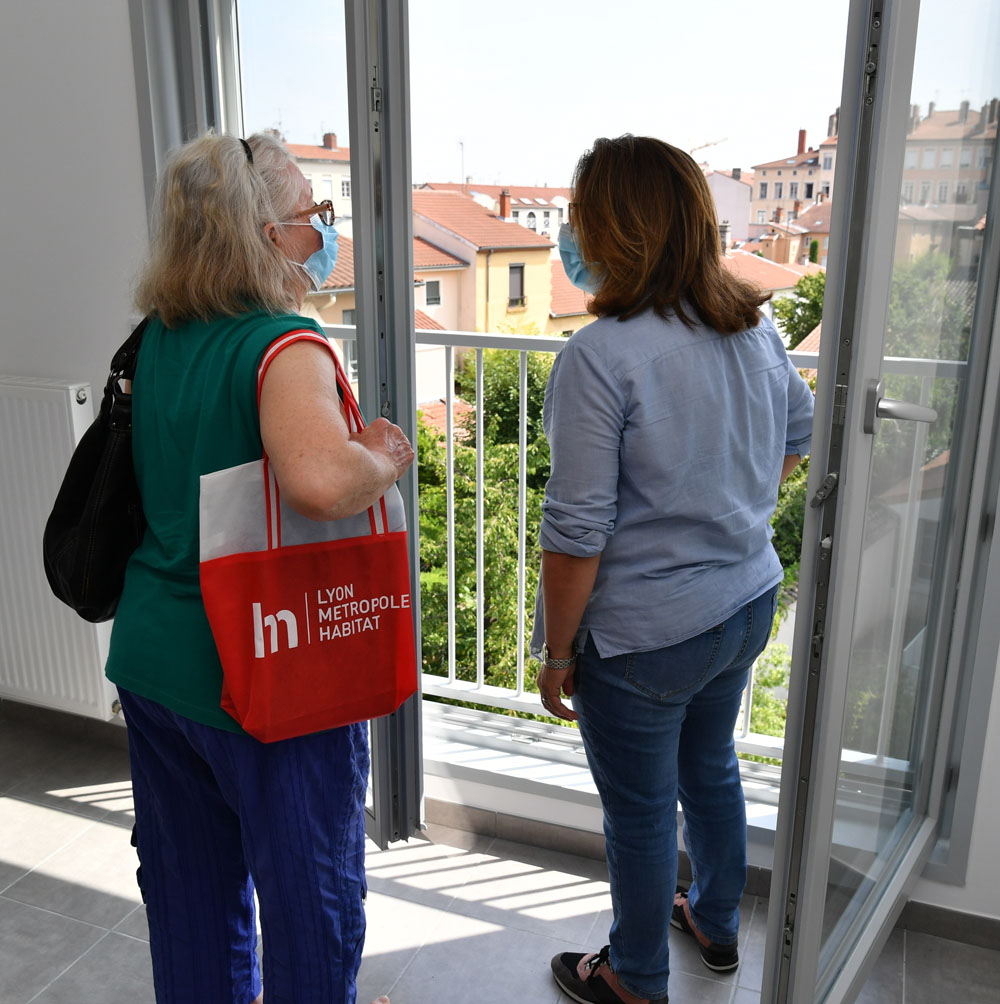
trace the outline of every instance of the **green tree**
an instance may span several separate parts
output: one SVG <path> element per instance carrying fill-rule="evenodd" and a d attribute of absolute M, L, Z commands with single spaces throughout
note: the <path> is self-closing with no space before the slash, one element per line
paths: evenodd
<path fill-rule="evenodd" d="M 774 313 L 781 329 L 788 338 L 788 345 L 790 349 L 799 344 L 820 322 L 822 317 L 825 288 L 825 272 L 819 272 L 815 274 L 803 276 L 794 287 L 792 296 L 775 300 L 773 305 Z"/>
<path fill-rule="evenodd" d="M 818 263 L 819 257 L 819 242 L 817 239 L 813 239 L 810 243 L 809 248 L 809 261 L 812 263 Z"/>

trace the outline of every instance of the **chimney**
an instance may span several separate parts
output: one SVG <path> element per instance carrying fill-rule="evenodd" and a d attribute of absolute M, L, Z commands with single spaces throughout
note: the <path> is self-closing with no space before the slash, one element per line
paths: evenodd
<path fill-rule="evenodd" d="M 963 123 L 967 122 L 970 108 L 970 103 L 967 99 L 960 103 L 959 121 Z"/>
<path fill-rule="evenodd" d="M 798 135 L 798 145 L 797 154 L 801 155 L 806 149 L 806 129 L 800 129 Z"/>
<path fill-rule="evenodd" d="M 928 118 L 932 117 L 935 111 L 935 106 L 936 108 L 935 102 L 931 101 L 928 106 Z"/>
<path fill-rule="evenodd" d="M 332 150 L 337 148 L 337 138 L 335 133 L 326 132 L 323 136 L 323 146 L 325 149 Z"/>
<path fill-rule="evenodd" d="M 779 206 L 774 211 L 774 221 L 777 223 L 781 223 L 783 216 L 784 212 L 783 208 Z"/>
<path fill-rule="evenodd" d="M 509 190 L 505 188 L 501 190 L 499 199 L 500 205 L 500 210 L 499 214 L 501 219 L 508 220 L 511 218 L 511 198 Z"/>
<path fill-rule="evenodd" d="M 795 200 L 793 204 L 792 217 L 794 219 L 798 218 L 801 211 L 802 202 L 799 200 Z"/>
<path fill-rule="evenodd" d="M 739 181 L 741 178 L 741 168 L 737 167 L 732 169 L 731 175 L 734 180 Z"/>
<path fill-rule="evenodd" d="M 721 249 L 723 256 L 727 253 L 730 242 L 731 227 L 728 220 L 724 220 L 719 225 Z"/>
<path fill-rule="evenodd" d="M 992 124 L 998 120 L 998 113 L 1000 113 L 1000 99 L 996 98 L 993 98 L 990 103 L 989 110 L 989 123 Z"/>
<path fill-rule="evenodd" d="M 834 113 L 829 116 L 828 123 L 828 137 L 833 137 L 838 135 L 839 127 L 839 108 L 837 108 Z"/>

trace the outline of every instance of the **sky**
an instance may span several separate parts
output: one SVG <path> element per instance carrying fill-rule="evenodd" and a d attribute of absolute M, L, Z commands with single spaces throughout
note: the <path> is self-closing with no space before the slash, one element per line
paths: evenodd
<path fill-rule="evenodd" d="M 412 181 L 460 181 L 463 174 L 480 183 L 569 186 L 577 159 L 597 137 L 632 133 L 658 136 L 718 168 L 747 167 L 795 153 L 799 129 L 807 130 L 807 145 L 816 146 L 826 137 L 828 118 L 840 103 L 848 12 L 848 0 L 714 0 L 702 4 L 684 0 L 506 0 L 497 6 L 475 0 L 409 0 Z M 277 126 L 289 142 L 319 143 L 324 131 L 336 132 L 340 145 L 349 144 L 343 0 L 239 0 L 246 132 Z M 962 69 L 990 64 L 974 53 L 978 41 L 995 36 L 997 6 L 976 0 L 922 0 L 913 99 L 952 108 L 967 97 L 975 108 L 1000 90 L 996 82 L 961 78 Z M 942 43 L 970 57 L 949 61 L 958 77 L 943 79 L 939 48 Z"/>

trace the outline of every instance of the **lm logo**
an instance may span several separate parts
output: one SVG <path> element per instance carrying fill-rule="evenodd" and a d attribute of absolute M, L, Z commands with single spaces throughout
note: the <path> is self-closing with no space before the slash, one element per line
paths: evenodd
<path fill-rule="evenodd" d="M 278 649 L 278 623 L 282 622 L 286 627 L 288 649 L 298 647 L 298 634 L 296 617 L 290 610 L 281 610 L 274 614 L 262 616 L 261 603 L 254 603 L 252 607 L 253 611 L 253 621 L 255 658 L 265 658 L 264 631 L 265 626 L 270 629 L 269 640 L 271 654 L 276 653 Z"/>

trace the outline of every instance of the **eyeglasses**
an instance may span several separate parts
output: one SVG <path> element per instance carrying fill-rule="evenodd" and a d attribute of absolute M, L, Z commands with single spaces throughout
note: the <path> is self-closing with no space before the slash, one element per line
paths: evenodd
<path fill-rule="evenodd" d="M 332 200 L 324 200 L 323 202 L 316 204 L 309 208 L 292 214 L 292 218 L 303 216 L 310 217 L 314 215 L 319 215 L 321 222 L 328 227 L 334 223 L 335 217 Z M 282 222 L 289 224 L 291 220 Z M 302 224 L 291 224 L 294 225 L 304 225 Z"/>

